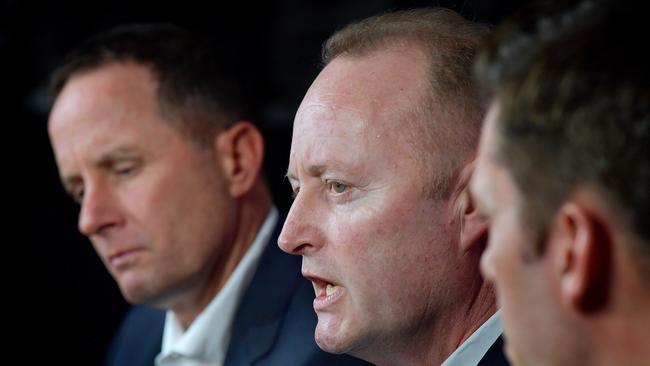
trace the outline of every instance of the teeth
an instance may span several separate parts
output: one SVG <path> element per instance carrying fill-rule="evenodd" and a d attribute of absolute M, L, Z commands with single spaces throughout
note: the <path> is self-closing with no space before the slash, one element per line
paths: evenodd
<path fill-rule="evenodd" d="M 338 286 L 330 284 L 327 284 L 326 291 L 326 295 L 328 296 L 334 293 L 338 288 Z"/>

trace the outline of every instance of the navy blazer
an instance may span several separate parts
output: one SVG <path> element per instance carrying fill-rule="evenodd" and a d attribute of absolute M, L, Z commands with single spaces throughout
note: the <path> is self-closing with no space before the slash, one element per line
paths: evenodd
<path fill-rule="evenodd" d="M 328 354 L 318 348 L 314 340 L 314 332 L 317 320 L 312 305 L 314 294 L 311 284 L 301 276 L 301 258 L 283 253 L 277 246 L 277 238 L 283 224 L 280 219 L 271 238 L 264 251 L 254 276 L 241 301 L 232 326 L 232 334 L 225 361 L 227 366 L 252 365 L 279 366 L 305 365 L 321 366 L 342 365 L 347 366 L 370 365 L 363 361 L 349 356 Z M 127 315 L 109 349 L 105 362 L 105 366 L 152 366 L 156 356 L 160 353 L 165 319 L 165 311 L 137 306 L 133 308 Z"/>

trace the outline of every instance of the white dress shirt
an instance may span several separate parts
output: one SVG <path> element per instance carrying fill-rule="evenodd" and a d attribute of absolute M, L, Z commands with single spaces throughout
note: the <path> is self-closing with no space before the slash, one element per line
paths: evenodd
<path fill-rule="evenodd" d="M 278 217 L 278 211 L 274 206 L 266 218 L 255 239 L 223 287 L 203 311 L 196 317 L 187 330 L 183 329 L 178 319 L 172 311 L 167 311 L 164 328 L 161 353 L 157 356 L 155 362 L 157 366 L 220 366 L 224 363 L 230 340 L 232 321 L 244 293 L 251 281 L 263 252 L 274 230 Z"/>
<path fill-rule="evenodd" d="M 500 311 L 498 311 L 484 323 L 443 362 L 441 366 L 476 366 L 502 333 L 502 326 L 500 316 Z"/>

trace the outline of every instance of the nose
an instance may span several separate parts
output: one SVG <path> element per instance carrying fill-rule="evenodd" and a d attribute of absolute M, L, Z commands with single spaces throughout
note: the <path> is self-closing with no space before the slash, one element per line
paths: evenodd
<path fill-rule="evenodd" d="M 110 188 L 105 186 L 100 182 L 95 184 L 87 184 L 85 188 L 78 221 L 78 228 L 81 233 L 87 236 L 90 236 L 101 233 L 113 226 L 118 225 L 121 221 L 121 215 L 115 197 Z"/>
<path fill-rule="evenodd" d="M 317 250 L 322 246 L 323 240 L 319 226 L 315 220 L 320 220 L 320 222 L 324 222 L 322 215 L 306 195 L 308 192 L 300 192 L 293 203 L 278 239 L 278 245 L 285 253 L 296 255 L 305 255 L 313 252 Z"/>

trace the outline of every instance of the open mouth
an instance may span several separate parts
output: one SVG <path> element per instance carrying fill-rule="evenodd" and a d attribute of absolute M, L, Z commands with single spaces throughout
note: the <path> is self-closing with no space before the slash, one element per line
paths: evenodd
<path fill-rule="evenodd" d="M 312 283 L 315 293 L 316 297 L 324 297 L 329 296 L 335 293 L 341 286 L 331 283 L 319 278 L 313 277 L 307 277 Z"/>
<path fill-rule="evenodd" d="M 314 307 L 317 310 L 324 308 L 332 304 L 341 297 L 344 293 L 344 287 L 321 278 L 309 275 L 304 275 L 307 279 L 311 281 L 315 292 Z"/>

